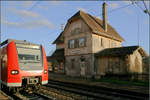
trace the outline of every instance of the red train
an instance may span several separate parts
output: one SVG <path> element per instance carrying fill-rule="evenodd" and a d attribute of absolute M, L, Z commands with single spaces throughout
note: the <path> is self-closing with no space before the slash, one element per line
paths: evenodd
<path fill-rule="evenodd" d="M 16 40 L 9 39 L 1 43 L 1 50 L 0 54 L 1 62 L 1 77 L 0 81 L 2 85 L 2 87 L 5 87 L 9 89 L 10 90 L 17 91 L 21 89 L 29 87 L 34 89 L 41 85 L 47 84 L 48 82 L 48 71 L 47 60 L 45 52 L 43 46 L 41 45 L 34 44 L 26 41 Z"/>

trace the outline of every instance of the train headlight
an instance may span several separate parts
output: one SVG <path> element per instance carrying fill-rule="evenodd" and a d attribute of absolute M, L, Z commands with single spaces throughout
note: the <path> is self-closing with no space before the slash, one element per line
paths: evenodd
<path fill-rule="evenodd" d="M 48 73 L 47 72 L 47 70 L 44 70 L 44 74 Z"/>
<path fill-rule="evenodd" d="M 11 74 L 15 75 L 19 73 L 18 70 L 13 70 L 12 69 Z"/>

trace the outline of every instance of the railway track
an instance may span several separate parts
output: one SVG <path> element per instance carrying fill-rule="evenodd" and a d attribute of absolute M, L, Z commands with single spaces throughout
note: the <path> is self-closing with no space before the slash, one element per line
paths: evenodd
<path fill-rule="evenodd" d="M 13 98 L 12 98 L 6 94 L 2 91 L 0 89 L 0 100 L 13 100 Z"/>
<path fill-rule="evenodd" d="M 8 96 L 9 94 L 9 99 L 1 99 L 0 97 L 0 100 L 55 100 L 53 98 L 43 94 L 37 91 L 37 92 L 30 93 L 21 91 L 22 92 L 17 93 L 19 92 L 15 93 L 10 93 L 6 91 L 5 91 L 5 95 L 7 94 Z M 3 91 L 3 93 L 4 93 L 4 92 Z M 7 97 L 5 97 L 5 98 L 6 98 Z"/>
<path fill-rule="evenodd" d="M 149 94 L 140 93 L 138 92 L 134 92 L 126 90 L 115 89 L 104 87 L 91 86 L 87 85 L 80 84 L 74 83 L 62 82 L 58 81 L 50 80 L 48 85 L 45 86 L 47 87 L 58 90 L 67 92 L 71 94 L 73 93 L 74 94 L 78 94 L 81 98 L 83 97 L 87 98 L 85 100 L 89 98 L 91 98 L 93 100 L 148 100 Z M 73 95 L 72 98 L 74 98 Z M 79 99 L 82 100 L 84 99 Z"/>
<path fill-rule="evenodd" d="M 14 100 L 53 100 L 53 99 L 47 96 L 36 92 L 37 93 L 27 94 L 22 94 L 18 93 L 13 95 L 12 98 L 13 96 Z"/>

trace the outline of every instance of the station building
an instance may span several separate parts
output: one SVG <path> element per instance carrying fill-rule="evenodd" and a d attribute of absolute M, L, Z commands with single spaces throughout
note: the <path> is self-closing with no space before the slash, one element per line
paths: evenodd
<path fill-rule="evenodd" d="M 56 44 L 56 51 L 54 52 L 50 58 L 57 60 L 58 64 L 58 71 L 70 76 L 77 76 L 90 77 L 96 75 L 104 75 L 109 72 L 116 73 L 137 72 L 141 73 L 143 72 L 142 67 L 142 58 L 148 56 L 145 52 L 141 47 L 137 46 L 132 46 L 122 47 L 122 42 L 125 41 L 113 27 L 107 23 L 107 14 L 106 3 L 104 3 L 103 6 L 102 11 L 103 15 L 103 20 L 97 17 L 91 15 L 85 12 L 80 10 L 69 19 L 68 20 L 66 25 L 64 29 L 53 43 L 54 44 Z"/>

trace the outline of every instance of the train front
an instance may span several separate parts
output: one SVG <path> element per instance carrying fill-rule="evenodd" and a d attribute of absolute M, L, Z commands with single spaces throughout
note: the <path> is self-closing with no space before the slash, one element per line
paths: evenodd
<path fill-rule="evenodd" d="M 15 57 L 10 54 L 13 57 L 11 58 L 9 58 L 13 61 L 11 62 L 16 61 L 17 64 L 18 62 L 18 68 L 16 67 L 15 69 L 17 70 L 12 70 L 11 73 L 11 77 L 13 74 L 15 78 L 16 75 L 16 80 L 18 80 L 18 85 L 17 83 L 15 87 L 32 87 L 36 88 L 38 86 L 43 85 L 48 83 L 48 71 L 46 55 L 44 50 L 43 46 L 27 43 L 15 43 L 16 48 L 17 56 Z M 11 52 L 14 52 L 16 50 L 12 51 L 11 46 L 10 47 Z M 16 59 L 17 60 L 13 60 L 13 58 Z M 13 42 L 9 44 L 13 44 Z M 8 50 L 9 52 L 9 49 Z"/>

